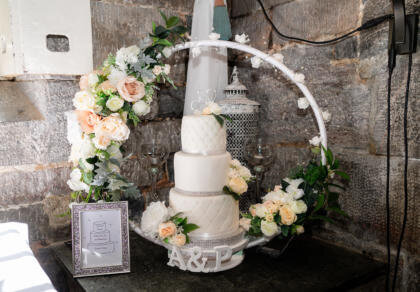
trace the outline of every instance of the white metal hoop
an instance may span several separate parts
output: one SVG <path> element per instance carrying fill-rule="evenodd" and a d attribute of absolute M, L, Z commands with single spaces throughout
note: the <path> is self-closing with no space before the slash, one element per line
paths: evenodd
<path fill-rule="evenodd" d="M 172 48 L 172 52 L 182 51 L 181 50 L 199 47 L 217 47 L 234 49 L 252 54 L 269 63 L 276 67 L 278 69 L 298 87 L 304 95 L 308 101 L 315 115 L 319 130 L 321 139 L 321 144 L 327 149 L 327 137 L 325 125 L 323 120 L 322 113 L 316 102 L 314 98 L 308 89 L 303 83 L 299 82 L 295 79 L 295 72 L 286 67 L 285 65 L 269 55 L 259 50 L 249 46 L 235 42 L 218 40 L 202 40 L 200 41 L 195 41 L 179 44 Z M 325 166 L 326 160 L 325 153 L 321 151 L 322 162 Z"/>

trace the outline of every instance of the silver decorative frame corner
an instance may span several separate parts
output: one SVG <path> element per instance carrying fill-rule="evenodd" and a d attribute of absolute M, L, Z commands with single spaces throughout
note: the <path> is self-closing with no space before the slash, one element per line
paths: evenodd
<path fill-rule="evenodd" d="M 129 236 L 128 213 L 128 203 L 125 201 L 118 201 L 120 202 L 99 203 L 73 204 L 71 209 L 72 247 L 73 271 L 73 277 L 82 277 L 112 274 L 125 273 L 130 273 L 130 257 Z M 88 268 L 82 268 L 81 259 L 81 238 L 80 233 L 81 229 L 80 222 L 80 213 L 84 211 L 111 210 L 114 209 L 121 209 L 121 227 L 122 259 L 122 265 L 100 267 Z"/>

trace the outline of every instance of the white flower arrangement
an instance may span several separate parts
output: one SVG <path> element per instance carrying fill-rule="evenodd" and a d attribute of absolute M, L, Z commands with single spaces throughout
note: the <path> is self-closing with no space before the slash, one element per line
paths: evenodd
<path fill-rule="evenodd" d="M 237 159 L 230 160 L 229 168 L 226 180 L 226 184 L 223 190 L 225 194 L 231 195 L 235 200 L 239 200 L 241 195 L 248 191 L 248 184 L 253 178 L 253 177 L 249 169 L 242 165 Z"/>
<path fill-rule="evenodd" d="M 120 164 L 124 161 L 120 149 L 121 145 L 129 138 L 130 132 L 129 125 L 137 126 L 141 118 L 150 112 L 154 94 L 158 84 L 167 82 L 176 88 L 169 76 L 171 69 L 171 65 L 162 63 L 159 57 L 162 53 L 168 58 L 172 51 L 173 45 L 170 39 L 181 39 L 187 29 L 181 25 L 176 26 L 180 19 L 176 17 L 170 17 L 171 21 L 162 14 L 167 26 L 154 25 L 152 33 L 141 41 L 139 47 L 135 45 L 118 49 L 114 57 L 111 53 L 100 69 L 83 75 L 79 80 L 80 91 L 76 93 L 73 99 L 73 104 L 76 110 L 73 114 L 68 114 L 68 139 L 72 146 L 69 159 L 75 167 L 67 184 L 73 189 L 72 198 L 76 202 L 105 201 L 118 201 L 123 196 L 127 198 L 140 196 L 140 192 L 134 184 L 130 182 L 120 174 Z"/>
<path fill-rule="evenodd" d="M 222 127 L 223 127 L 225 120 L 232 121 L 230 117 L 226 115 L 222 114 L 221 115 L 222 110 L 220 106 L 217 103 L 213 102 L 209 102 L 205 105 L 207 106 L 200 112 L 197 112 L 202 115 L 212 115 L 220 125 Z"/>
<path fill-rule="evenodd" d="M 165 202 L 152 202 L 143 213 L 141 221 L 141 228 L 145 235 L 152 237 L 159 237 L 163 242 L 178 246 L 182 246 L 189 243 L 188 233 L 200 228 L 196 224 L 188 223 L 187 217 L 181 217 L 181 213 L 173 215 L 173 209 L 166 207 Z"/>
<path fill-rule="evenodd" d="M 309 107 L 309 103 L 307 99 L 305 98 L 307 97 L 301 97 L 303 98 L 299 98 L 298 101 L 298 108 L 301 109 L 307 109 Z"/>
<path fill-rule="evenodd" d="M 263 61 L 262 60 L 262 59 L 256 56 L 255 56 L 251 58 L 251 62 L 252 68 L 256 68 L 256 69 L 260 67 Z"/>
<path fill-rule="evenodd" d="M 240 35 L 235 35 L 235 41 L 239 43 L 244 44 L 248 43 L 250 40 L 248 36 L 244 33 Z"/>

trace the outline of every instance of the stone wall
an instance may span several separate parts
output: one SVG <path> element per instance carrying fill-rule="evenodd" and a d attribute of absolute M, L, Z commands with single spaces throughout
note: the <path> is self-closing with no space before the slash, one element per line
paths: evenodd
<path fill-rule="evenodd" d="M 350 220 L 339 220 L 338 225 L 325 225 L 316 236 L 349 247 L 381 260 L 386 260 L 386 227 L 385 198 L 386 152 L 386 112 L 388 23 L 355 35 L 337 44 L 326 46 L 312 46 L 280 39 L 265 20 L 257 2 L 252 0 L 232 0 L 233 32 L 238 33 L 249 33 L 251 45 L 269 53 L 280 53 L 284 55 L 284 63 L 291 69 L 306 74 L 305 83 L 314 96 L 321 108 L 332 113 L 332 121 L 326 125 L 329 145 L 342 163 L 343 168 L 351 175 L 351 181 L 341 199 L 342 208 L 350 215 Z M 276 146 L 277 160 L 265 178 L 264 185 L 271 188 L 282 177 L 287 175 L 288 169 L 297 163 L 307 160 L 309 156 L 308 140 L 318 133 L 312 112 L 297 110 L 297 100 L 301 95 L 298 90 L 269 66 L 263 66 L 258 69 L 251 69 L 249 58 L 242 54 L 231 56 L 232 63 L 238 64 L 243 81 L 250 88 L 250 97 L 262 103 L 261 129 Z M 312 40 L 326 40 L 343 34 L 357 27 L 367 20 L 392 12 L 391 1 L 371 0 L 264 0 L 264 4 L 277 27 L 284 34 Z M 400 278 L 402 290 L 413 291 L 419 282 L 420 252 L 420 221 L 418 197 L 420 166 L 419 103 L 418 98 L 420 87 L 418 80 L 420 68 L 420 52 L 413 55 L 413 64 L 408 118 L 409 156 L 409 176 L 408 180 L 409 198 L 408 219 L 400 265 L 403 272 Z M 391 207 L 391 229 L 392 243 L 395 248 L 399 236 L 403 215 L 403 108 L 408 56 L 398 56 L 393 79 L 392 111 Z M 407 12 L 419 12 L 419 1 L 407 1 Z"/>
<path fill-rule="evenodd" d="M 270 53 L 282 52 L 285 64 L 292 69 L 305 74 L 307 85 L 321 107 L 332 113 L 332 120 L 327 125 L 329 145 L 336 154 L 351 177 L 351 181 L 341 199 L 342 206 L 350 216 L 350 220 L 340 220 L 337 226 L 325 225 L 316 236 L 358 250 L 381 260 L 385 260 L 385 167 L 387 50 L 388 24 L 383 24 L 330 46 L 310 46 L 281 39 L 273 33 L 255 0 L 229 0 L 233 33 L 247 33 L 251 40 L 250 45 Z M 29 223 L 31 240 L 58 240 L 69 236 L 68 218 L 58 216 L 67 209 L 69 189 L 66 184 L 70 169 L 67 159 L 69 148 L 66 138 L 66 121 L 64 113 L 72 108 L 71 100 L 77 89 L 78 76 L 25 76 L 12 81 L 0 81 L 1 97 L 9 100 L 9 105 L 22 96 L 35 114 L 25 115 L 12 122 L 0 122 L 0 221 L 20 221 Z M 264 186 L 271 187 L 284 177 L 292 166 L 309 159 L 308 139 L 318 134 L 312 112 L 298 110 L 296 104 L 301 95 L 296 87 L 266 64 L 258 69 L 251 69 L 248 56 L 232 51 L 229 65 L 239 65 L 241 78 L 250 90 L 250 97 L 261 103 L 261 129 L 276 147 L 276 163 L 265 177 Z M 390 0 L 263 0 L 277 28 L 285 34 L 315 40 L 325 40 L 347 32 L 369 19 L 391 12 Z M 158 7 L 168 14 L 178 14 L 186 21 L 192 13 L 193 0 L 91 0 L 94 65 L 99 66 L 108 53 L 122 46 L 133 45 L 150 30 L 152 20 L 159 19 Z M 418 205 L 420 139 L 418 117 L 420 108 L 416 98 L 419 94 L 418 78 L 420 58 L 418 53 L 414 55 L 409 114 L 409 217 L 401 261 L 401 287 L 408 291 L 414 290 L 420 269 L 419 249 L 420 221 Z M 180 148 L 180 119 L 183 107 L 187 53 L 172 56 L 173 76 L 180 89 L 176 90 L 166 87 L 160 90 L 151 114 L 132 134 L 125 146 L 127 152 L 138 154 L 140 143 L 154 138 L 166 144 L 173 153 Z M 393 82 L 391 189 L 391 233 L 395 247 L 401 224 L 403 200 L 402 180 L 403 158 L 402 129 L 403 98 L 407 67 L 407 57 L 398 57 Z M 142 188 L 150 184 L 143 158 L 129 162 L 122 170 Z M 409 0 L 407 6 L 408 12 L 420 10 L 418 0 Z"/>

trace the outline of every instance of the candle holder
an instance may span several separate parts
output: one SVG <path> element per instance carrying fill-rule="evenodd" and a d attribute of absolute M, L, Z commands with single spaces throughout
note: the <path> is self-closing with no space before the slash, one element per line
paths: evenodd
<path fill-rule="evenodd" d="M 159 174 L 161 166 L 165 163 L 168 157 L 169 153 L 164 145 L 157 143 L 153 142 L 149 144 L 141 144 L 141 154 L 147 158 L 148 167 L 149 169 L 149 173 L 152 179 L 151 191 L 146 195 L 146 208 L 152 201 L 159 201 L 159 197 L 156 190 L 157 178 Z"/>
<path fill-rule="evenodd" d="M 260 136 L 255 139 L 249 139 L 245 145 L 244 153 L 245 158 L 250 166 L 251 166 L 256 179 L 256 190 L 254 199 L 253 200 L 253 204 L 259 201 L 261 197 L 261 184 L 264 174 L 269 168 L 269 166 L 273 163 L 274 159 L 274 153 L 272 145 L 268 144 L 266 140 Z"/>

